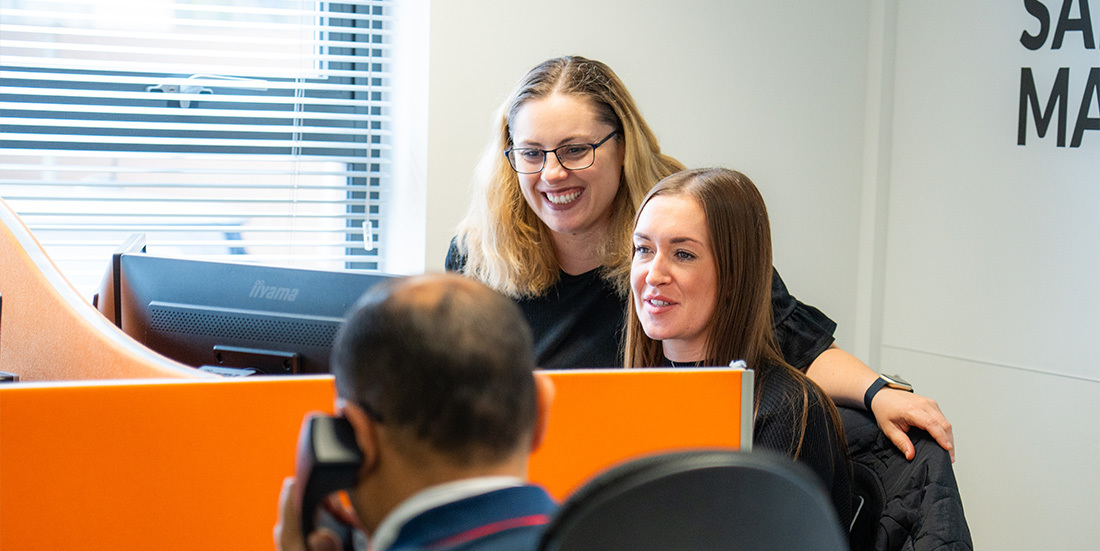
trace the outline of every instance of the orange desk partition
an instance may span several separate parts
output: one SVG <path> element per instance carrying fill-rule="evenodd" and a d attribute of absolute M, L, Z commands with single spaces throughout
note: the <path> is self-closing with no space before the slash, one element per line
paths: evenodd
<path fill-rule="evenodd" d="M 214 377 L 154 353 L 109 322 L 61 274 L 28 229 L 6 202 L 0 199 L 0 370 L 16 373 L 24 381 L 148 378 L 195 378 Z M 104 257 L 104 270 L 110 260 Z"/>
<path fill-rule="evenodd" d="M 639 370 L 550 371 L 557 392 L 551 409 L 548 431 L 541 446 L 532 456 L 528 475 L 560 500 L 565 498 L 590 477 L 622 461 L 653 452 L 702 447 L 751 448 L 753 379 L 751 371 L 727 369 L 647 369 Z"/>
<path fill-rule="evenodd" d="M 0 385 L 0 550 L 178 550 L 219 549 L 272 551 L 277 499 L 282 478 L 293 473 L 295 443 L 305 412 L 334 410 L 332 377 L 319 376 L 304 378 L 260 378 L 231 380 L 56 383 L 19 383 Z"/>
<path fill-rule="evenodd" d="M 331 376 L 179 381 L 175 380 L 0 384 L 0 549 L 163 550 L 223 549 L 270 551 L 281 480 L 293 473 L 294 448 L 303 417 L 308 411 L 333 411 L 334 393 Z M 747 446 L 751 436 L 751 402 L 752 372 L 725 370 L 621 370 L 549 373 L 557 388 L 544 444 L 531 460 L 530 476 L 560 499 L 604 467 L 637 455 L 672 449 Z"/>

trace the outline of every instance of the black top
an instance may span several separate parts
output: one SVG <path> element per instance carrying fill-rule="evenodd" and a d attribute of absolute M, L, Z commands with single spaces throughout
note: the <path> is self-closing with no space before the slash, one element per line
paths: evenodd
<path fill-rule="evenodd" d="M 548 369 L 603 367 L 621 367 L 627 298 L 618 296 L 612 285 L 595 270 L 579 275 L 570 275 L 562 272 L 560 281 L 539 297 L 516 300 L 531 326 L 538 366 Z M 836 324 L 818 309 L 800 302 L 789 294 L 777 271 L 773 270 L 772 299 L 775 334 L 786 362 L 804 371 L 815 358 L 832 344 Z M 448 271 L 462 272 L 467 258 L 460 254 L 453 238 L 445 264 Z"/>
<path fill-rule="evenodd" d="M 836 509 L 838 516 L 846 532 L 852 518 L 852 472 L 848 457 L 846 442 L 838 439 L 835 424 L 827 409 L 832 403 L 816 385 L 807 384 L 806 417 L 806 428 L 797 461 L 804 464 L 817 474 Z M 803 408 L 803 387 L 791 371 L 779 366 L 769 369 L 765 375 L 758 372 L 756 379 L 759 389 L 753 432 L 753 448 L 766 449 L 792 456 L 797 448 L 796 429 L 801 423 Z"/>
<path fill-rule="evenodd" d="M 879 427 L 872 413 L 861 409 L 838 407 L 855 473 L 853 493 L 865 499 L 866 503 L 851 532 L 851 546 L 853 551 L 874 549 L 875 540 L 889 542 L 890 549 L 974 550 L 974 546 L 964 511 L 960 493 L 949 455 L 926 431 L 913 427 L 907 433 L 915 448 L 915 458 L 911 461 L 906 459 Z"/>

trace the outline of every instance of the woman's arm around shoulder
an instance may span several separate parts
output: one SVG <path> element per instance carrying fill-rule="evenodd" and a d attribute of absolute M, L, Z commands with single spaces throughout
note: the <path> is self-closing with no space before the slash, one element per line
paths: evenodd
<path fill-rule="evenodd" d="M 874 396 L 871 406 L 877 422 L 884 433 L 910 461 L 915 455 L 914 447 L 907 434 L 909 428 L 916 427 L 926 431 L 955 459 L 953 429 L 935 401 L 921 395 L 900 390 L 884 388 Z M 806 375 L 819 385 L 837 404 L 864 409 L 863 397 L 868 387 L 878 379 L 878 374 L 856 357 L 841 349 L 834 344 L 817 356 L 806 370 Z"/>

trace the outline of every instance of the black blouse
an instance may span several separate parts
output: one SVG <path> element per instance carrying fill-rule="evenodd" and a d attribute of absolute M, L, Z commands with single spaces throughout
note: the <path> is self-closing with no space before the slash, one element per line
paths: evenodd
<path fill-rule="evenodd" d="M 618 295 L 611 284 L 594 270 L 580 275 L 571 275 L 561 272 L 561 280 L 539 297 L 516 300 L 532 329 L 537 360 L 540 367 L 548 369 L 607 367 L 622 367 L 626 298 Z M 772 297 L 774 330 L 785 360 L 793 366 L 804 371 L 816 357 L 833 343 L 836 324 L 817 308 L 802 303 L 790 295 L 778 272 L 773 270 Z M 445 263 L 447 271 L 462 272 L 467 258 L 459 253 L 456 243 L 453 239 Z"/>
<path fill-rule="evenodd" d="M 796 438 L 804 409 L 806 413 L 806 428 L 796 461 L 805 465 L 818 475 L 825 490 L 831 501 L 846 532 L 852 518 L 852 471 L 845 441 L 838 436 L 834 419 L 829 413 L 833 402 L 815 385 L 809 384 L 805 386 L 808 393 L 804 402 L 803 386 L 796 378 L 797 374 L 783 367 L 773 367 L 764 374 L 757 374 L 756 381 L 760 385 L 753 430 L 753 449 L 766 449 L 792 456 L 798 447 Z"/>

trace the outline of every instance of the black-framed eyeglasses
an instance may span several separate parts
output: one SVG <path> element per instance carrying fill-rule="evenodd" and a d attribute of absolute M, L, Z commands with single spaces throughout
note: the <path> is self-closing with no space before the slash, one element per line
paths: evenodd
<path fill-rule="evenodd" d="M 534 148 L 510 148 L 504 152 L 511 167 L 519 174 L 531 174 L 540 172 L 544 167 L 548 153 L 553 153 L 561 166 L 567 170 L 581 170 L 591 167 L 594 163 L 596 149 L 605 143 L 618 133 L 616 129 L 597 143 L 566 144 L 551 150 L 546 150 Z"/>

